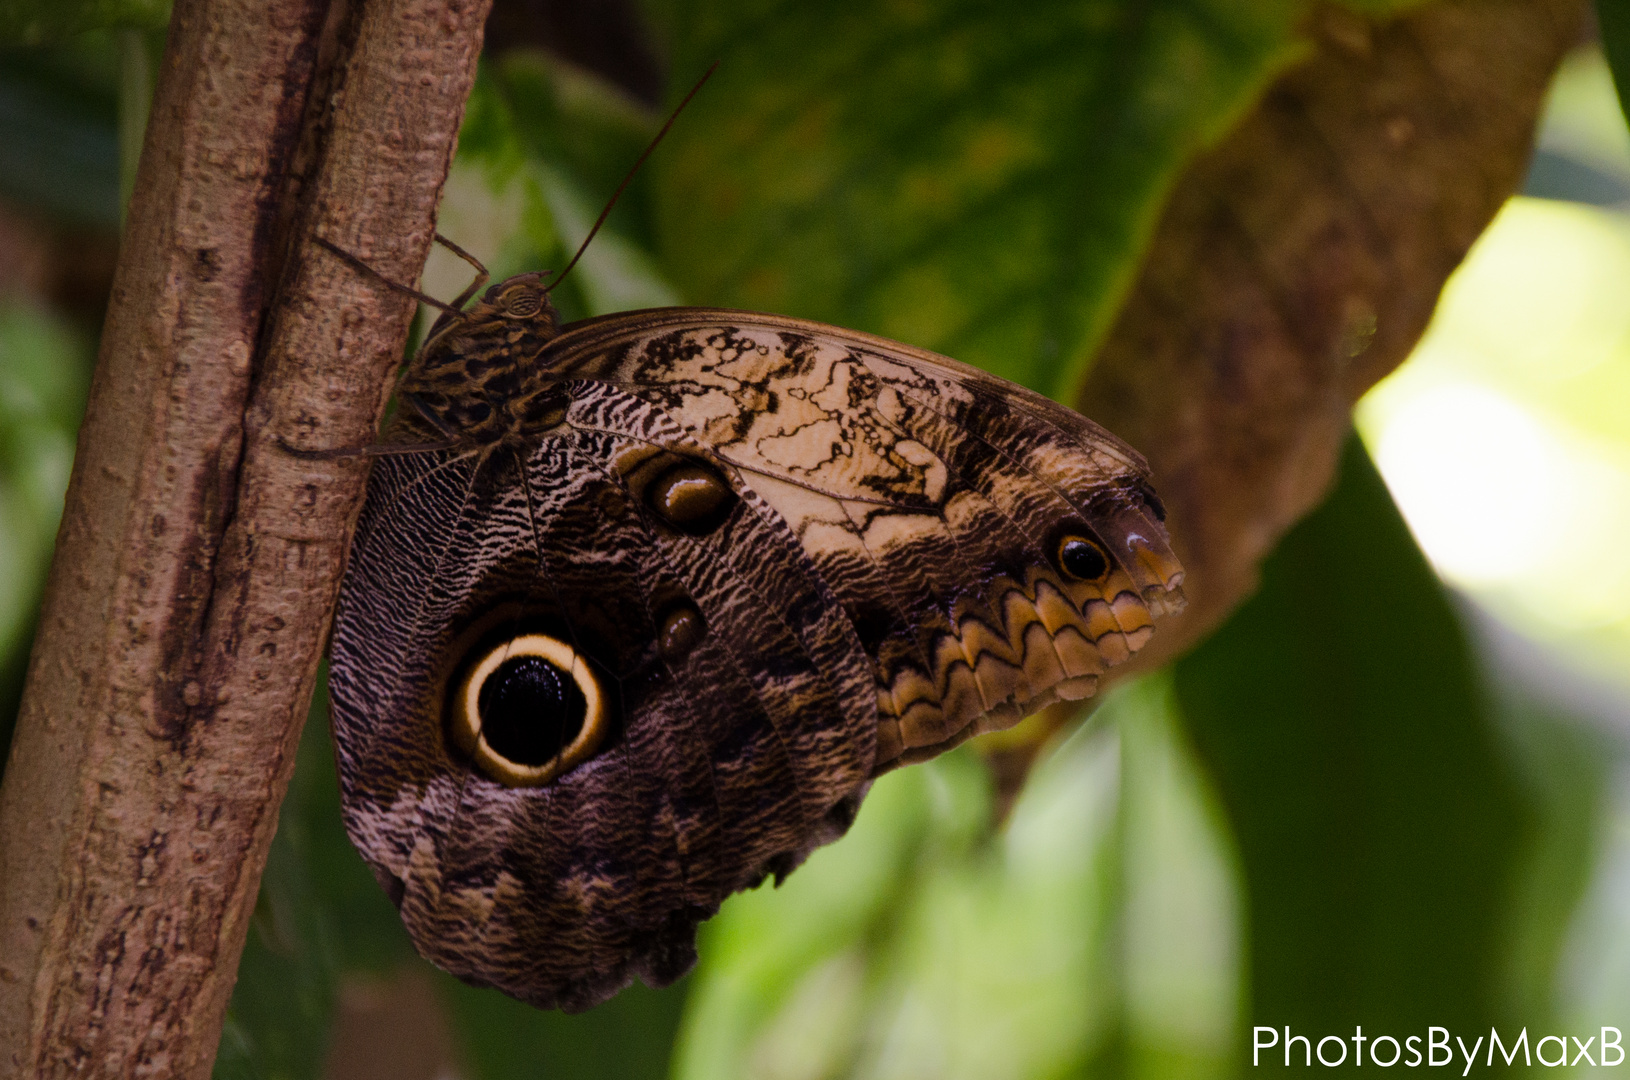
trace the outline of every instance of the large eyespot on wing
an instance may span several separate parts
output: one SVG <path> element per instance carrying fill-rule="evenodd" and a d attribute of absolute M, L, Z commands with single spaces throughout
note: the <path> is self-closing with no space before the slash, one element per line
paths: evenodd
<path fill-rule="evenodd" d="M 335 720 L 347 830 L 399 908 L 419 951 L 459 976 L 546 1004 L 607 995 L 626 982 L 641 910 L 681 907 L 671 827 L 666 845 L 618 843 L 646 826 L 647 817 L 630 796 L 620 749 L 628 740 L 614 726 L 570 776 L 616 768 L 616 775 L 578 786 L 570 829 L 551 829 L 548 819 L 560 781 L 514 787 L 483 772 L 447 721 L 456 681 L 486 664 L 491 670 L 468 680 L 484 723 L 499 720 L 505 703 L 479 700 L 482 688 L 497 687 L 506 662 L 464 639 L 470 634 L 552 638 L 587 660 L 609 718 L 620 720 L 624 672 L 637 667 L 637 651 L 652 649 L 649 626 L 619 639 L 617 628 L 637 621 L 615 591 L 578 586 L 574 596 L 554 597 L 541 587 L 528 501 L 517 477 L 499 468 L 444 490 L 426 479 L 458 470 L 426 456 L 385 457 L 374 472 L 363 527 L 353 546 L 333 645 Z M 591 883 L 601 902 L 567 903 L 576 921 L 548 948 L 505 949 L 502 913 L 533 911 L 572 881 Z M 535 851 L 555 877 L 514 871 Z M 495 748 L 508 758 L 540 756 L 500 737 Z M 556 648 L 531 648 L 559 662 L 566 657 Z M 665 876 L 674 899 L 660 899 Z"/>
<path fill-rule="evenodd" d="M 455 814 L 439 835 L 433 853 L 409 878 L 402 906 L 404 921 L 422 953 L 457 976 L 545 1007 L 581 1009 L 609 997 L 638 973 L 657 983 L 677 977 L 694 958 L 684 851 L 709 847 L 718 822 L 697 734 L 661 687 L 652 597 L 631 568 L 641 550 L 604 521 L 603 489 L 561 441 L 551 439 L 532 452 L 527 489 L 513 481 L 485 512 L 493 550 L 487 573 L 470 592 L 462 614 L 463 639 L 445 661 L 443 736 L 465 769 Z M 566 745 L 579 748 L 576 762 L 548 761 L 550 733 L 533 722 L 530 775 L 516 777 L 480 758 L 467 709 L 472 695 L 482 727 L 498 718 L 489 699 L 482 711 L 481 690 L 526 652 L 554 668 L 514 688 L 519 695 L 572 706 L 556 740 L 564 742 L 581 693 L 584 723 Z M 589 736 L 593 696 L 601 696 L 608 723 L 596 739 Z"/>
<path fill-rule="evenodd" d="M 441 768 L 458 782 L 417 834 L 394 870 L 403 919 L 422 953 L 459 976 L 543 1006 L 582 1009 L 614 993 L 635 975 L 659 986 L 681 975 L 694 959 L 694 930 L 729 893 L 786 871 L 845 826 L 871 773 L 875 724 L 864 657 L 785 527 L 744 501 L 694 444 L 674 452 L 605 428 L 613 419 L 601 415 L 589 431 L 543 442 L 528 460 L 530 493 L 507 482 L 477 508 L 455 558 L 481 567 L 461 580 L 457 605 L 433 611 L 456 632 L 417 634 L 440 641 L 444 659 L 416 695 L 410 721 L 387 725 L 387 742 L 433 741 L 447 756 Z M 612 394 L 625 419 L 649 433 L 648 405 Z M 615 721 L 595 739 L 586 735 L 598 693 Z M 537 720 L 538 704 L 566 712 L 556 723 Z M 839 701 L 860 686 L 859 706 Z"/>
<path fill-rule="evenodd" d="M 449 733 L 455 745 L 488 777 L 511 788 L 543 785 L 589 759 L 599 749 L 612 725 L 609 698 L 590 662 L 570 644 L 549 634 L 516 632 L 484 648 L 468 659 L 447 706 Z"/>

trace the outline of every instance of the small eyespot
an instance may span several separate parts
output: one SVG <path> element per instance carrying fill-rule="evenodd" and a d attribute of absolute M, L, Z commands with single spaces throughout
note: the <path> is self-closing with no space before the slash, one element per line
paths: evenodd
<path fill-rule="evenodd" d="M 674 528 L 689 535 L 704 535 L 719 527 L 729 515 L 736 502 L 736 496 L 724 479 L 707 466 L 688 460 L 681 460 L 666 470 L 648 485 L 646 492 L 647 503 L 656 514 Z"/>
<path fill-rule="evenodd" d="M 596 500 L 600 510 L 607 520 L 611 522 L 616 522 L 623 516 L 627 509 L 627 502 L 622 492 L 610 484 L 605 484 L 600 490 Z"/>
<path fill-rule="evenodd" d="M 1057 554 L 1059 565 L 1066 574 L 1078 580 L 1091 581 L 1102 578 L 1109 568 L 1109 562 L 1103 550 L 1095 541 L 1079 535 L 1071 534 L 1060 539 Z"/>
<path fill-rule="evenodd" d="M 706 626 L 700 611 L 688 601 L 680 601 L 672 605 L 661 617 L 658 642 L 659 652 L 668 663 L 677 663 L 683 660 L 705 636 Z"/>
<path fill-rule="evenodd" d="M 475 658 L 457 686 L 451 702 L 450 733 L 454 742 L 489 778 L 511 787 L 543 785 L 592 757 L 610 728 L 606 699 L 589 664 L 567 644 L 549 635 L 530 633 L 502 641 Z"/>

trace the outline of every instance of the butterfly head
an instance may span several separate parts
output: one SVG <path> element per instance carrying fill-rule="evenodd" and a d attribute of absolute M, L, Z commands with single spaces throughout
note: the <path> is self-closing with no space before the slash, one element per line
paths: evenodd
<path fill-rule="evenodd" d="M 559 317 L 548 295 L 547 272 L 528 272 L 508 278 L 489 287 L 478 300 L 462 310 L 446 310 L 434 323 L 422 349 L 425 354 L 450 348 L 463 351 L 475 344 L 492 344 L 513 352 L 518 345 L 523 351 L 528 341 L 545 342 L 558 334 Z"/>
<path fill-rule="evenodd" d="M 461 329 L 460 337 L 485 337 L 515 345 L 530 341 L 544 342 L 558 334 L 559 316 L 549 297 L 548 272 L 529 272 L 510 277 L 491 286 L 456 319 Z"/>
<path fill-rule="evenodd" d="M 475 308 L 492 317 L 515 323 L 531 323 L 546 322 L 552 330 L 558 323 L 558 317 L 548 295 L 550 286 L 546 284 L 550 272 L 528 272 L 508 278 L 489 287 L 482 296 Z"/>

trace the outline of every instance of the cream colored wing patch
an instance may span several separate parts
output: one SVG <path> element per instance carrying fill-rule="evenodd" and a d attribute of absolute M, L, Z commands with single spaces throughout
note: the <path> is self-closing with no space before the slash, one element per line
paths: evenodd
<path fill-rule="evenodd" d="M 1143 459 L 1112 435 L 1070 410 L 948 359 L 836 328 L 760 315 L 689 309 L 645 314 L 636 331 L 590 321 L 562 336 L 555 346 L 572 361 L 558 375 L 612 383 L 652 404 L 789 527 L 840 603 L 877 670 L 878 769 L 932 755 L 978 732 L 1005 727 L 1048 703 L 1093 694 L 1099 674 L 1138 650 L 1152 635 L 1155 615 L 1181 604 L 1181 579 Z"/>

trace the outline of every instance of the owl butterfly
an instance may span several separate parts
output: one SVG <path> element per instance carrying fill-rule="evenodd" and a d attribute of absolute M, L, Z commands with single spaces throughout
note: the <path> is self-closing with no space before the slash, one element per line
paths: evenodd
<path fill-rule="evenodd" d="M 379 447 L 338 602 L 329 684 L 347 828 L 426 957 L 454 974 L 545 1008 L 587 1009 L 638 977 L 665 986 L 695 962 L 695 929 L 732 893 L 790 873 L 813 849 L 846 831 L 872 779 L 1059 701 L 1091 696 L 1102 673 L 1147 642 L 1156 616 L 1181 605 L 1180 577 L 1144 459 L 1106 430 L 1048 399 L 941 356 L 858 332 L 780 316 L 701 308 L 638 310 L 559 326 L 542 275 L 529 272 L 496 284 L 465 309 L 485 275 L 441 315 L 398 384 L 399 415 Z"/>

